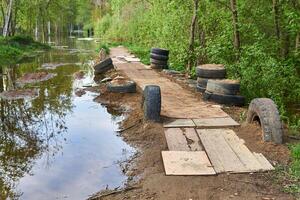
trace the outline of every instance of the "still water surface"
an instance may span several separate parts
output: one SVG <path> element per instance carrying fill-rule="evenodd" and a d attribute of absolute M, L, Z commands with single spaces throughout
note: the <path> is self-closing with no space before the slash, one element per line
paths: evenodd
<path fill-rule="evenodd" d="M 81 97 L 77 97 L 74 93 L 75 89 L 79 88 L 85 85 L 93 84 L 93 74 L 90 64 L 95 52 L 89 50 L 96 48 L 94 41 L 78 41 L 74 39 L 67 43 L 68 49 L 60 50 L 52 50 L 24 63 L 14 66 L 2 66 L 4 75 L 1 79 L 0 92 L 22 87 L 29 88 L 39 88 L 39 97 L 33 100 L 1 100 L 0 114 L 1 118 L 0 151 L 0 199 L 44 200 L 65 199 L 85 199 L 90 195 L 106 187 L 113 188 L 122 185 L 126 179 L 117 163 L 131 156 L 134 150 L 124 142 L 115 132 L 118 128 L 117 122 L 123 117 L 115 113 L 111 115 L 106 108 L 92 101 L 98 94 L 88 93 Z M 44 82 L 22 86 L 16 84 L 16 79 L 27 72 L 44 71 L 58 74 L 52 79 Z M 40 66 L 45 63 L 75 63 L 53 69 L 44 69 Z M 83 80 L 74 80 L 73 74 L 80 70 L 84 70 L 86 75 Z"/>

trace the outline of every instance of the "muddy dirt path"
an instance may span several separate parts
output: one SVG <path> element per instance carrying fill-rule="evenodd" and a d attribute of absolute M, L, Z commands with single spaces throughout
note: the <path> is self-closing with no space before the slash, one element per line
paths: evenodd
<path fill-rule="evenodd" d="M 141 90 L 136 94 L 113 94 L 107 92 L 104 85 L 100 86 L 101 94 L 94 100 L 100 103 L 112 105 L 117 108 L 121 108 L 125 105 L 131 108 L 126 118 L 121 124 L 122 130 L 120 134 L 126 142 L 139 149 L 139 154 L 129 161 L 125 173 L 131 177 L 128 183 L 128 189 L 121 192 L 109 191 L 103 191 L 91 199 L 119 200 L 128 199 L 137 199 L 142 200 L 147 199 L 170 200 L 206 200 L 210 199 L 214 200 L 239 199 L 257 199 L 266 200 L 270 199 L 283 200 L 295 199 L 295 197 L 282 192 L 283 186 L 275 178 L 275 172 L 248 174 L 222 174 L 215 176 L 166 176 L 164 170 L 160 151 L 167 150 L 162 123 L 152 123 L 143 120 L 143 112 L 141 108 L 141 101 L 142 99 Z M 229 107 L 224 109 L 231 117 L 242 124 L 241 127 L 233 129 L 239 137 L 245 140 L 247 146 L 251 150 L 259 153 L 263 153 L 273 164 L 287 164 L 289 156 L 288 146 L 282 145 L 266 144 L 261 141 L 261 129 L 256 125 L 250 125 L 244 124 L 240 117 L 245 112 L 244 108 Z M 174 77 L 161 73 L 161 75 L 181 84 L 185 89 L 193 91 L 187 84 L 179 81 Z M 111 71 L 106 74 L 106 78 L 119 75 L 126 76 L 120 72 Z M 201 100 L 201 94 L 195 94 Z"/>

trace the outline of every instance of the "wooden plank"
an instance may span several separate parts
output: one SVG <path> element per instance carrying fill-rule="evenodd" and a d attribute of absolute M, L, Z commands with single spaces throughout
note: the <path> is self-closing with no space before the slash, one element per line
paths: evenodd
<path fill-rule="evenodd" d="M 223 136 L 222 131 L 223 133 L 224 129 L 198 129 L 197 131 L 204 147 L 217 173 L 227 172 L 231 172 L 235 173 L 240 172 L 246 172 L 247 170 L 246 168 L 236 155 L 235 153 L 228 144 Z"/>
<path fill-rule="evenodd" d="M 216 173 L 213 168 L 205 152 L 203 151 L 190 152 L 178 151 L 162 151 L 162 156 L 166 175 L 215 175 Z"/>
<path fill-rule="evenodd" d="M 173 119 L 175 120 L 170 120 L 165 123 L 164 122 L 164 127 L 167 128 L 183 127 L 195 127 L 195 125 L 192 119 Z"/>
<path fill-rule="evenodd" d="M 271 163 L 262 155 L 264 154 L 258 153 L 254 153 L 254 155 L 256 158 L 260 163 L 262 167 L 262 171 L 271 171 L 276 169 L 271 165 Z"/>
<path fill-rule="evenodd" d="M 206 128 L 210 127 L 210 128 L 227 127 L 231 127 L 240 126 L 240 124 L 238 123 L 230 117 L 223 117 L 221 118 L 207 118 L 197 119 L 193 119 L 194 124 L 195 122 L 196 127 L 201 128 Z"/>
<path fill-rule="evenodd" d="M 179 128 L 169 128 L 165 129 L 165 135 L 169 151 L 189 151 L 191 150 L 187 143 L 186 137 L 183 135 L 183 131 Z"/>
<path fill-rule="evenodd" d="M 238 138 L 234 131 L 230 130 L 225 130 L 223 133 L 224 137 L 239 159 L 239 160 L 243 163 L 247 170 L 245 171 L 253 172 L 263 170 L 263 167 L 250 150 L 244 145 L 244 141 Z"/>
<path fill-rule="evenodd" d="M 190 147 L 191 151 L 200 151 L 204 150 L 203 146 L 202 145 L 199 137 L 194 128 L 184 128 L 183 131 L 183 133 L 187 140 L 188 146 Z"/>

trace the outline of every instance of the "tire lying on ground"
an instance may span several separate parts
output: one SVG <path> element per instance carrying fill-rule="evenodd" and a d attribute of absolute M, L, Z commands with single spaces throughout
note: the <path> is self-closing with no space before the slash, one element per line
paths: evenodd
<path fill-rule="evenodd" d="M 113 69 L 114 68 L 112 59 L 110 58 L 108 58 L 99 63 L 94 66 L 95 74 L 100 74 L 110 70 L 111 69 Z"/>
<path fill-rule="evenodd" d="M 168 57 L 169 55 L 169 50 L 165 49 L 157 48 L 152 48 L 151 51 L 151 53 L 159 55 L 166 56 Z"/>
<path fill-rule="evenodd" d="M 197 77 L 203 78 L 216 79 L 221 79 L 225 78 L 226 74 L 226 70 L 223 65 L 211 64 L 207 64 L 205 65 L 201 65 L 196 68 L 196 73 Z"/>
<path fill-rule="evenodd" d="M 208 92 L 222 94 L 231 95 L 235 95 L 239 93 L 240 91 L 240 85 L 239 81 L 226 79 L 224 80 L 214 80 L 210 79 L 212 80 L 208 80 L 206 89 Z"/>
<path fill-rule="evenodd" d="M 203 88 L 206 88 L 207 86 L 208 79 L 206 78 L 202 78 L 198 77 L 197 80 L 198 87 L 199 86 Z"/>
<path fill-rule="evenodd" d="M 206 90 L 206 88 L 199 85 L 197 85 L 196 88 L 198 92 L 204 93 Z"/>
<path fill-rule="evenodd" d="M 161 105 L 161 91 L 159 86 L 153 85 L 149 85 L 145 87 L 143 94 L 143 102 L 144 116 L 146 120 L 154 121 L 156 122 L 160 121 Z"/>
<path fill-rule="evenodd" d="M 136 83 L 132 81 L 122 81 L 122 83 L 119 81 L 113 81 L 107 84 L 107 91 L 115 93 L 135 93 L 136 91 Z"/>
<path fill-rule="evenodd" d="M 151 63 L 151 65 L 150 65 L 152 69 L 168 69 L 168 65 L 166 64 L 167 65 L 162 65 Z"/>
<path fill-rule="evenodd" d="M 213 93 L 206 91 L 205 92 L 203 98 L 205 100 L 211 101 L 216 103 L 221 104 L 235 106 L 243 106 L 245 103 L 245 98 L 243 96 L 233 95 L 219 94 Z"/>
<path fill-rule="evenodd" d="M 249 106 L 249 107 L 247 115 L 247 121 L 248 123 L 252 123 L 257 120 L 260 124 L 262 128 L 263 134 L 263 141 L 268 142 L 273 142 L 279 144 L 281 144 L 283 140 L 283 127 L 282 123 L 280 119 L 280 115 L 276 105 L 271 99 L 265 98 L 259 98 L 252 100 Z"/>
<path fill-rule="evenodd" d="M 150 56 L 150 58 L 157 60 L 166 61 L 170 58 L 167 56 L 157 54 L 151 53 Z"/>
<path fill-rule="evenodd" d="M 152 64 L 161 65 L 167 65 L 168 63 L 168 61 L 166 60 L 158 60 L 151 58 L 150 61 Z"/>

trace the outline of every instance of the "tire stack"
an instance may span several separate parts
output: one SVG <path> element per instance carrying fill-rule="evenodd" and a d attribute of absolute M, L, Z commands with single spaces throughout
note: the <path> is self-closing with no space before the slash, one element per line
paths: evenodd
<path fill-rule="evenodd" d="M 150 58 L 151 68 L 156 69 L 167 69 L 168 67 L 169 54 L 169 50 L 157 48 L 153 48 L 151 49 Z"/>
<path fill-rule="evenodd" d="M 226 70 L 223 65 L 211 64 L 207 64 L 205 65 L 201 65 L 196 68 L 196 73 L 198 78 L 197 81 L 197 91 L 204 93 L 203 97 L 205 101 L 206 100 L 214 102 L 220 104 L 238 106 L 243 106 L 245 103 L 245 98 L 239 95 L 240 91 L 240 85 L 239 81 L 225 79 L 226 75 Z"/>
<path fill-rule="evenodd" d="M 208 80 L 213 79 L 225 79 L 226 75 L 226 71 L 223 65 L 211 64 L 207 64 L 205 65 L 201 65 L 196 68 L 197 82 L 197 91 L 204 93 L 206 90 Z"/>

